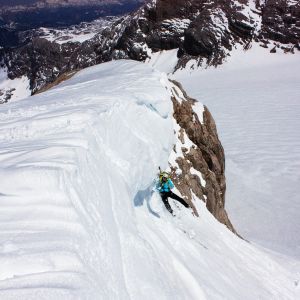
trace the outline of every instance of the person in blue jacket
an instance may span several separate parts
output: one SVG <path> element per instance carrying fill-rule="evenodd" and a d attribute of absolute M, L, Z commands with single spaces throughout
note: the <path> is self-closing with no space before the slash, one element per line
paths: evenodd
<path fill-rule="evenodd" d="M 159 192 L 161 196 L 163 202 L 168 211 L 173 215 L 173 211 L 168 201 L 169 197 L 178 201 L 187 208 L 190 206 L 185 202 L 185 200 L 180 197 L 172 192 L 171 189 L 175 188 L 173 183 L 169 177 L 168 173 L 162 172 L 159 177 L 159 181 L 157 183 L 156 188 Z"/>

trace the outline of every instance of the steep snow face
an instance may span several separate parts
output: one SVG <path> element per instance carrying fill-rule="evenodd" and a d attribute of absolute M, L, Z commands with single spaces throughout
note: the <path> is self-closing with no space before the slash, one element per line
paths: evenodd
<path fill-rule="evenodd" d="M 215 118 L 220 136 L 226 155 L 226 170 L 227 186 L 226 207 L 233 223 L 240 234 L 246 238 L 273 250 L 300 258 L 300 204 L 299 200 L 300 164 L 300 143 L 299 132 L 300 124 L 299 120 L 300 110 L 300 78 L 299 74 L 300 54 L 288 55 L 282 52 L 272 54 L 255 44 L 249 51 L 244 52 L 239 49 L 234 51 L 229 61 L 217 69 L 203 69 L 192 72 L 182 71 L 177 73 L 176 79 L 182 82 L 188 93 L 204 102 L 210 109 Z"/>
<path fill-rule="evenodd" d="M 133 199 L 136 193 L 150 185 L 156 173 L 156 166 L 167 162 L 173 137 L 170 99 L 160 80 L 165 80 L 159 73 L 140 64 L 129 62 L 119 62 L 88 69 L 61 86 L 42 95 L 31 97 L 21 102 L 1 106 L 1 184 L 0 199 L 1 203 L 0 258 L 1 262 L 0 279 L 0 298 L 23 297 L 27 299 L 64 297 L 78 299 L 128 299 L 123 263 L 129 253 L 120 250 L 128 243 L 133 247 L 145 247 L 135 228 Z M 132 256 L 138 266 L 143 264 L 143 257 Z"/>
<path fill-rule="evenodd" d="M 194 202 L 202 218 L 194 218 L 189 211 L 174 207 L 178 217 L 173 218 L 166 212 L 158 195 L 151 191 L 158 166 L 165 167 L 172 149 L 174 138 L 171 101 L 167 88 L 167 77 L 143 64 L 126 61 L 119 61 L 96 66 L 80 72 L 67 82 L 43 94 L 20 101 L 5 104 L 0 107 L 1 170 L 0 213 L 0 299 L 234 299 L 296 299 L 299 294 L 298 277 L 272 260 L 268 256 L 234 235 L 210 215 L 201 201 Z"/>

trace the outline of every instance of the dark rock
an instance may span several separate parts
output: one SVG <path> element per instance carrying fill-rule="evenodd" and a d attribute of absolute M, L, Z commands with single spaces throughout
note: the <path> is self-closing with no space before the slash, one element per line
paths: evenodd
<path fill-rule="evenodd" d="M 300 1 L 290 5 L 290 1 L 282 0 L 268 0 L 264 6 L 262 6 L 262 29 L 260 35 L 265 38 L 269 39 L 285 44 L 299 44 L 300 38 Z"/>

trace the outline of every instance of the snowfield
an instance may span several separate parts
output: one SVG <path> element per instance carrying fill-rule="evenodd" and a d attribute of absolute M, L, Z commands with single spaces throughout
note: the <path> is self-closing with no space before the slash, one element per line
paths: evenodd
<path fill-rule="evenodd" d="M 200 215 L 199 219 L 192 216 L 189 211 L 180 207 L 176 209 L 178 217 L 174 218 L 165 210 L 159 196 L 152 189 L 158 166 L 165 168 L 174 143 L 172 108 L 168 87 L 170 83 L 165 75 L 144 64 L 130 61 L 116 61 L 89 68 L 80 72 L 68 81 L 44 93 L 16 102 L 11 102 L 0 106 L 0 175 L 0 299 L 193 299 L 296 299 L 300 297 L 299 273 L 284 263 L 280 264 L 263 251 L 237 237 L 214 219 L 199 200 L 195 202 Z"/>
<path fill-rule="evenodd" d="M 227 63 L 217 68 L 198 69 L 193 71 L 186 69 L 176 73 L 175 78 L 181 82 L 191 96 L 207 105 L 215 119 L 221 141 L 225 150 L 227 187 L 226 206 L 231 220 L 241 235 L 251 241 L 277 252 L 300 259 L 300 201 L 299 194 L 300 172 L 300 75 L 299 71 L 300 63 L 300 51 L 293 54 L 286 54 L 279 50 L 274 54 L 270 54 L 268 50 L 253 44 L 252 49 L 246 52 L 239 48 L 233 51 Z"/>

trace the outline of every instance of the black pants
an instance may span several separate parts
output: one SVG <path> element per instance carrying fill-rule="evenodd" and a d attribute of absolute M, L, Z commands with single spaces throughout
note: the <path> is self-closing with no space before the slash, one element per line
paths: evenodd
<path fill-rule="evenodd" d="M 168 199 L 169 197 L 178 201 L 183 205 L 186 207 L 190 207 L 189 206 L 182 198 L 175 194 L 171 191 L 167 192 L 164 192 L 160 193 L 162 200 L 165 206 L 170 213 L 173 213 L 173 211 L 168 201 Z"/>

